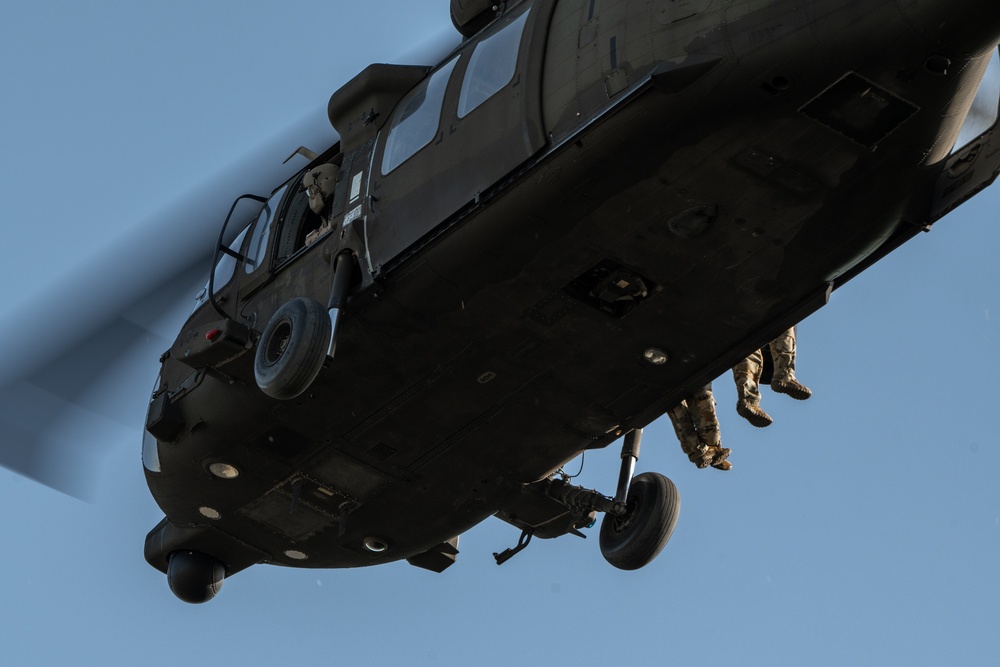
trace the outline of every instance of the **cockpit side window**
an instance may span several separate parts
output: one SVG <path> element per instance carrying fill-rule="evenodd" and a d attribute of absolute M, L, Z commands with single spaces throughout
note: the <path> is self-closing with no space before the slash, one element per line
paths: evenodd
<path fill-rule="evenodd" d="M 530 11 L 526 11 L 517 19 L 495 34 L 485 39 L 475 47 L 464 76 L 458 107 L 458 117 L 463 118 L 469 114 L 512 81 L 516 70 L 520 44 L 525 25 Z"/>
<path fill-rule="evenodd" d="M 381 170 L 383 175 L 388 174 L 432 141 L 437 134 L 440 123 L 443 102 L 449 78 L 458 60 L 457 56 L 418 85 L 399 103 L 391 124 L 383 157 Z"/>
<path fill-rule="evenodd" d="M 220 258 L 217 263 L 213 280 L 215 293 L 230 283 L 235 275 L 237 261 L 237 257 L 245 239 L 250 226 L 248 224 L 240 233 L 232 243 L 228 247 L 231 253 L 221 253 Z"/>
<path fill-rule="evenodd" d="M 265 203 L 254 224 L 247 248 L 244 268 L 246 273 L 252 273 L 262 266 L 266 258 L 271 225 L 277 213 L 279 204 L 287 189 L 287 184 L 273 194 L 269 200 Z"/>

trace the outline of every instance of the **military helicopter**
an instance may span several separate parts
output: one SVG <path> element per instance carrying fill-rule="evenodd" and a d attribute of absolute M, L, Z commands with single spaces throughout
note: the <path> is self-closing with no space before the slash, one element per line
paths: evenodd
<path fill-rule="evenodd" d="M 151 490 L 167 516 L 147 537 L 147 561 L 166 572 L 175 593 L 189 602 L 208 600 L 226 577 L 258 562 L 311 567 L 359 566 L 401 559 L 439 572 L 456 560 L 458 534 L 494 514 L 524 531 L 518 546 L 497 557 L 503 561 L 532 539 L 580 532 L 603 511 L 602 552 L 618 568 L 642 567 L 664 547 L 677 516 L 677 490 L 661 475 L 631 476 L 642 427 L 747 353 L 825 303 L 828 294 L 992 181 L 997 171 L 987 131 L 953 154 L 951 150 L 1000 30 L 997 10 L 972 1 L 961 4 L 839 3 L 827 12 L 780 2 L 747 3 L 736 9 L 709 2 L 633 4 L 584 2 L 452 3 L 452 19 L 468 39 L 436 69 L 373 65 L 331 97 L 330 116 L 341 142 L 318 154 L 304 152 L 310 164 L 266 198 L 252 222 L 221 249 L 200 304 L 166 355 L 150 408 L 143 458 Z M 614 497 L 575 487 L 553 473 L 581 451 L 608 446 L 624 436 L 621 468 Z M 976 19 L 936 31 L 944 15 Z"/>

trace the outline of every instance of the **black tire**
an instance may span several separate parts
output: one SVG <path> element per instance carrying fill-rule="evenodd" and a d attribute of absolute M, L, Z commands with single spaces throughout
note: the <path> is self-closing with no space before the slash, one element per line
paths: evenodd
<path fill-rule="evenodd" d="M 268 323 L 259 341 L 255 355 L 254 370 L 256 382 L 263 392 L 274 399 L 287 400 L 299 396 L 309 388 L 319 373 L 326 358 L 332 329 L 327 310 L 315 300 L 306 298 L 296 298 L 282 305 Z"/>
<path fill-rule="evenodd" d="M 212 600 L 221 589 L 225 574 L 225 568 L 219 561 L 202 553 L 191 551 L 179 551 L 171 554 L 168 564 L 167 573 L 168 584 L 172 592 L 182 601 L 193 604 L 199 604 Z"/>
<path fill-rule="evenodd" d="M 679 514 L 680 500 L 678 490 L 671 480 L 659 473 L 645 472 L 633 478 L 626 501 L 627 513 L 621 517 L 606 513 L 602 522 L 599 539 L 602 555 L 614 567 L 624 570 L 635 570 L 647 565 L 661 552 L 672 534 Z"/>

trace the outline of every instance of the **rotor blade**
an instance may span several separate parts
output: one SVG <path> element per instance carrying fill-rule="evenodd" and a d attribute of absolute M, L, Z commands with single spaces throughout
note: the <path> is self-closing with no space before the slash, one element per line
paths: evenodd
<path fill-rule="evenodd" d="M 0 391 L 0 462 L 5 467 L 77 498 L 88 499 L 96 486 L 99 464 L 110 450 L 105 438 L 111 429 L 126 434 L 126 439 L 136 441 L 157 369 L 157 358 L 171 343 L 159 331 L 172 331 L 187 314 L 193 299 L 178 300 L 178 292 L 192 298 L 199 283 L 203 284 L 206 267 L 199 261 L 195 270 L 182 271 L 176 279 L 106 323 L 91 336 L 77 340 L 67 352 L 49 359 L 25 378 L 16 380 Z"/>

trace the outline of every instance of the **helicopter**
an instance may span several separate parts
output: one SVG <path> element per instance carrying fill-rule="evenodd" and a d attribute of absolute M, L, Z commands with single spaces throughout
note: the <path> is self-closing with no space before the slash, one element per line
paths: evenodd
<path fill-rule="evenodd" d="M 825 303 L 830 292 L 978 191 L 996 176 L 986 132 L 955 154 L 949 153 L 997 36 L 995 12 L 977 2 L 948 13 L 978 17 L 928 50 L 924 34 L 906 24 L 888 62 L 855 33 L 849 59 L 844 45 L 809 15 L 797 25 L 789 3 L 756 3 L 741 23 L 713 3 L 661 3 L 647 15 L 623 3 L 482 3 L 468 22 L 454 1 L 451 13 L 468 40 L 437 69 L 373 66 L 331 97 L 330 116 L 341 142 L 309 159 L 308 166 L 264 200 L 254 220 L 221 249 L 201 303 L 163 359 L 163 370 L 150 407 L 144 457 L 149 485 L 168 518 L 147 537 L 147 560 L 167 573 L 175 592 L 188 601 L 207 600 L 226 576 L 258 562 L 324 567 L 367 565 L 402 559 L 436 571 L 454 562 L 460 532 L 494 514 L 523 529 L 522 541 L 579 532 L 605 512 L 605 556 L 619 567 L 642 567 L 662 548 L 676 519 L 677 493 L 662 475 L 630 480 L 642 426 L 747 353 Z M 612 498 L 572 486 L 552 474 L 581 451 L 608 446 L 625 436 L 618 491 Z M 839 10 L 876 43 L 896 4 L 857 2 Z M 662 52 L 632 46 L 617 31 L 631 20 L 661 36 Z M 809 58 L 788 58 L 802 31 L 823 36 Z M 916 25 L 936 26 L 943 7 L 907 16 Z M 499 74 L 488 68 L 497 53 L 514 54 Z M 635 510 L 657 508 L 652 520 Z"/>

